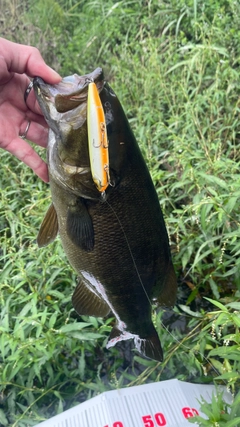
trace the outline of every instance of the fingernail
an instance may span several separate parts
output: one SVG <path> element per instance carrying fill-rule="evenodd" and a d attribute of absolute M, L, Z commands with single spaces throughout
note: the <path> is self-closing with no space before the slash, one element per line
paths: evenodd
<path fill-rule="evenodd" d="M 52 76 L 58 79 L 58 80 L 62 80 L 62 77 L 54 70 L 50 67 L 48 65 L 49 71 L 51 71 Z"/>

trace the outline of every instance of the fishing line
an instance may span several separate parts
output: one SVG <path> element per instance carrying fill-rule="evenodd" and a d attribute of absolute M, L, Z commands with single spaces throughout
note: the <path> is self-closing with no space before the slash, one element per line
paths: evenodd
<path fill-rule="evenodd" d="M 152 307 L 152 304 L 149 298 L 143 283 L 137 267 L 132 251 L 128 241 L 127 236 L 120 220 L 117 214 L 108 201 L 107 200 L 105 201 L 110 208 L 114 214 L 120 226 L 127 244 L 136 272 L 141 285 L 144 292 L 151 307 Z"/>
<path fill-rule="evenodd" d="M 130 245 L 126 234 L 123 226 L 117 214 L 113 208 L 107 200 L 105 200 L 105 201 L 112 211 L 116 218 L 120 226 L 127 244 L 128 249 L 132 259 L 133 263 L 135 269 L 140 283 L 149 303 L 152 308 L 152 303 L 149 298 L 143 283 L 136 264 Z M 183 347 L 185 349 L 189 352 L 191 351 L 191 348 L 187 346 L 180 341 L 177 337 L 173 335 L 173 333 L 169 331 L 167 327 L 160 320 L 160 323 L 163 328 L 173 339 L 173 340 L 179 344 L 179 347 Z M 219 375 L 220 373 L 206 356 L 198 350 L 197 349 L 197 353 L 201 356 L 204 361 L 208 363 L 216 374 Z M 224 379 L 223 381 L 227 386 L 227 383 Z M 203 371 L 204 373 L 204 369 L 203 367 Z"/>
<path fill-rule="evenodd" d="M 191 348 L 186 345 L 173 335 L 173 333 L 169 331 L 169 330 L 160 320 L 160 323 L 164 330 L 179 344 L 179 347 L 182 347 L 190 352 L 191 350 Z M 205 362 L 206 362 L 210 365 L 213 370 L 217 375 L 221 374 L 214 366 L 208 358 L 202 353 L 198 350 L 197 349 L 197 354 L 199 354 Z M 224 379 L 223 381 L 227 386 L 227 383 Z M 203 370 L 204 372 L 204 369 Z"/>

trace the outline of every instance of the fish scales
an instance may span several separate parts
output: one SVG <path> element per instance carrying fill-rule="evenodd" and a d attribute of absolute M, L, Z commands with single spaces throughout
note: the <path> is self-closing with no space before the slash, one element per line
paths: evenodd
<path fill-rule="evenodd" d="M 79 128 L 74 123 L 67 131 L 63 121 L 77 123 L 75 108 L 63 105 L 64 112 L 56 112 L 56 95 L 59 85 L 54 85 L 54 96 L 52 86 L 47 85 L 38 78 L 34 80 L 34 88 L 41 107 L 50 127 L 48 150 L 50 183 L 53 204 L 50 221 L 46 217 L 40 230 L 38 239 L 41 247 L 55 239 L 57 229 L 60 235 L 64 250 L 70 263 L 79 275 L 79 283 L 73 296 L 73 305 L 79 314 L 103 316 L 112 311 L 116 318 L 116 324 L 109 337 L 108 348 L 119 341 L 132 338 L 138 351 L 147 357 L 160 361 L 163 357 L 160 341 L 151 320 L 151 301 L 156 300 L 160 306 L 172 306 L 175 300 L 176 290 L 176 279 L 172 263 L 167 233 L 157 195 L 148 170 L 139 148 L 120 103 L 112 90 L 98 75 L 102 72 L 98 69 L 89 75 L 81 77 L 77 76 L 78 84 L 70 88 L 76 100 L 76 92 L 80 91 L 81 118 Z M 87 144 L 87 121 L 86 110 L 82 107 L 87 101 L 87 95 L 83 95 L 89 81 L 98 81 L 98 88 L 106 119 L 109 148 L 109 159 L 111 184 L 101 196 L 91 178 Z M 66 80 L 62 79 L 61 90 Z M 63 100 L 65 94 L 60 93 Z M 54 209 L 56 213 L 53 221 Z"/>

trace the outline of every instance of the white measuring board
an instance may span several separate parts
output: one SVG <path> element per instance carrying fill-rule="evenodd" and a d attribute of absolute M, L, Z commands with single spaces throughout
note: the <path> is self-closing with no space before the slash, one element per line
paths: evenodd
<path fill-rule="evenodd" d="M 212 385 L 206 385 L 192 384 L 174 379 L 165 381 L 143 385 L 105 392 L 58 415 L 50 419 L 39 424 L 34 427 L 159 427 L 163 426 L 170 427 L 190 427 L 191 425 L 186 419 L 197 414 L 204 416 L 200 410 L 200 405 L 198 401 L 202 397 L 209 402 L 212 400 L 212 393 L 216 394 L 216 388 Z M 223 393 L 223 398 L 227 403 L 231 403 L 233 397 L 227 391 L 225 387 L 218 387 Z"/>

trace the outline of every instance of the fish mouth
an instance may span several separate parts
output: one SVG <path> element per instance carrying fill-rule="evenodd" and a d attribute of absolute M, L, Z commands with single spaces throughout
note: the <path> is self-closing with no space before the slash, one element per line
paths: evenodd
<path fill-rule="evenodd" d="M 104 79 L 103 70 L 98 67 L 91 73 L 81 76 L 75 75 L 64 77 L 61 82 L 55 85 L 50 85 L 46 83 L 39 77 L 34 77 L 33 84 L 36 96 L 44 111 L 43 104 L 52 104 L 58 113 L 65 113 L 74 109 L 83 103 L 87 101 L 88 93 L 88 84 L 94 81 L 100 93 L 104 84 Z"/>

